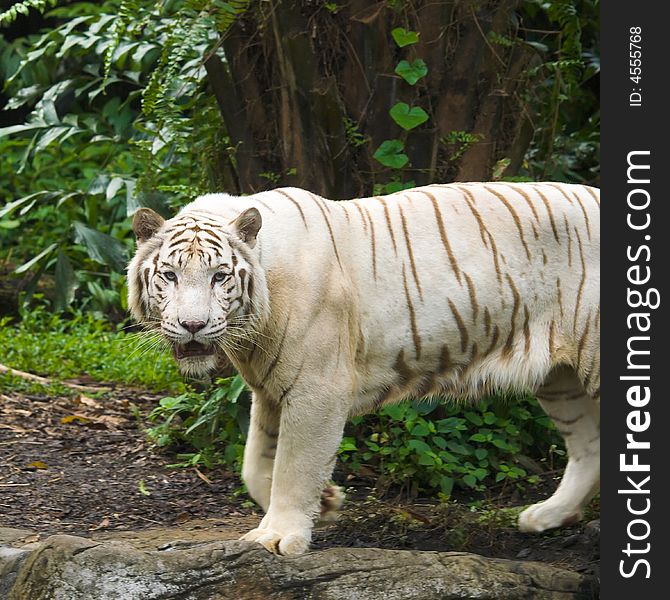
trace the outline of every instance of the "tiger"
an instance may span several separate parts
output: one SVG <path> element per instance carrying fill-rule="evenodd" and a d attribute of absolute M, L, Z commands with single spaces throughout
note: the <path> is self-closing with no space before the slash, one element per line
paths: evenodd
<path fill-rule="evenodd" d="M 341 504 L 342 494 L 329 483 L 347 419 L 408 398 L 442 397 L 469 401 L 497 391 L 531 391 L 565 440 L 568 462 L 554 495 L 521 511 L 517 524 L 522 532 L 539 532 L 576 523 L 599 488 L 600 326 L 599 273 L 599 190 L 585 185 L 551 182 L 515 183 L 499 182 L 434 184 L 384 195 L 341 201 L 328 200 L 301 188 L 282 188 L 239 197 L 217 192 L 200 196 L 167 221 L 147 207 L 136 211 L 132 224 L 138 247 L 128 267 L 128 302 L 133 317 L 166 339 L 183 372 L 196 377 L 211 372 L 223 358 L 231 362 L 252 392 L 250 424 L 243 457 L 242 478 L 250 495 L 265 512 L 258 526 L 242 537 L 283 556 L 307 552 L 317 516 L 331 517 Z"/>

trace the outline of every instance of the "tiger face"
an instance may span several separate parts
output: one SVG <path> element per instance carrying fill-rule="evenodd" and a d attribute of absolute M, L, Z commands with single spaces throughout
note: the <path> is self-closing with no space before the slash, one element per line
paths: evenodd
<path fill-rule="evenodd" d="M 252 252 L 261 223 L 260 213 L 254 208 L 247 209 L 230 223 L 211 213 L 183 214 L 166 221 L 151 209 L 143 208 L 136 212 L 133 221 L 133 230 L 138 240 L 138 250 L 129 267 L 129 306 L 134 317 L 150 329 L 158 332 L 170 346 L 182 372 L 191 375 L 202 375 L 216 368 L 218 355 L 224 350 L 232 350 L 240 337 L 239 332 L 248 326 L 253 315 L 253 273 L 257 266 Z"/>

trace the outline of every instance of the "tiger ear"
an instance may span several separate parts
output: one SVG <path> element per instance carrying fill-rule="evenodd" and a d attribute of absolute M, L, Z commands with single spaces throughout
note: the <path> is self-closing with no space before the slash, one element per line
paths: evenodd
<path fill-rule="evenodd" d="M 258 231 L 260 230 L 262 223 L 262 219 L 260 213 L 257 209 L 252 207 L 243 212 L 233 221 L 231 223 L 237 235 L 251 248 L 255 247 Z"/>
<path fill-rule="evenodd" d="M 139 245 L 152 238 L 165 221 L 161 216 L 150 208 L 140 208 L 134 214 L 132 222 L 132 229 L 137 239 Z"/>

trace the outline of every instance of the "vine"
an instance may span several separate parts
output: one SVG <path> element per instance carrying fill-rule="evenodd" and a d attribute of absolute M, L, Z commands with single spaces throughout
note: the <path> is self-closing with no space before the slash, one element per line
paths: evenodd
<path fill-rule="evenodd" d="M 373 156 L 380 164 L 396 171 L 391 181 L 384 185 L 375 185 L 375 192 L 391 193 L 415 186 L 413 181 L 403 183 L 400 178 L 401 171 L 409 163 L 409 158 L 405 152 L 405 145 L 408 132 L 428 121 L 430 116 L 421 106 L 411 106 L 404 102 L 397 102 L 389 111 L 390 118 L 403 130 L 400 138 L 384 140 L 378 147 Z M 413 87 L 428 73 L 427 65 L 422 59 L 416 58 L 411 62 L 404 60 L 399 61 L 395 68 L 395 73 L 401 77 L 407 84 Z M 398 47 L 402 48 L 416 44 L 419 40 L 419 33 L 398 26 L 391 31 L 391 36 Z"/>

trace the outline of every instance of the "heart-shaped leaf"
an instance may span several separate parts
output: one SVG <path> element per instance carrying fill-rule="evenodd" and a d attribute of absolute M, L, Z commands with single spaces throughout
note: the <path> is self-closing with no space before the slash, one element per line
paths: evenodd
<path fill-rule="evenodd" d="M 399 102 L 390 109 L 389 113 L 395 122 L 405 130 L 410 130 L 427 121 L 429 117 L 427 113 L 420 107 L 412 107 L 411 109 L 407 103 Z"/>
<path fill-rule="evenodd" d="M 373 156 L 380 163 L 385 166 L 398 169 L 406 165 L 409 160 L 406 154 L 403 153 L 404 145 L 401 140 L 394 139 L 392 140 L 386 140 L 378 147 Z"/>
<path fill-rule="evenodd" d="M 423 77 L 429 72 L 426 64 L 423 60 L 419 58 L 410 63 L 405 60 L 400 61 L 396 67 L 395 72 L 407 82 L 411 85 L 415 85 L 417 81 Z"/>
<path fill-rule="evenodd" d="M 407 182 L 393 181 L 388 183 L 383 186 L 383 190 L 385 194 L 392 194 L 406 189 L 410 189 L 417 186 L 416 185 L 413 179 Z"/>
<path fill-rule="evenodd" d="M 408 31 L 401 27 L 399 27 L 392 30 L 391 33 L 394 40 L 399 47 L 403 47 L 417 43 L 419 39 L 419 34 L 414 31 Z"/>

